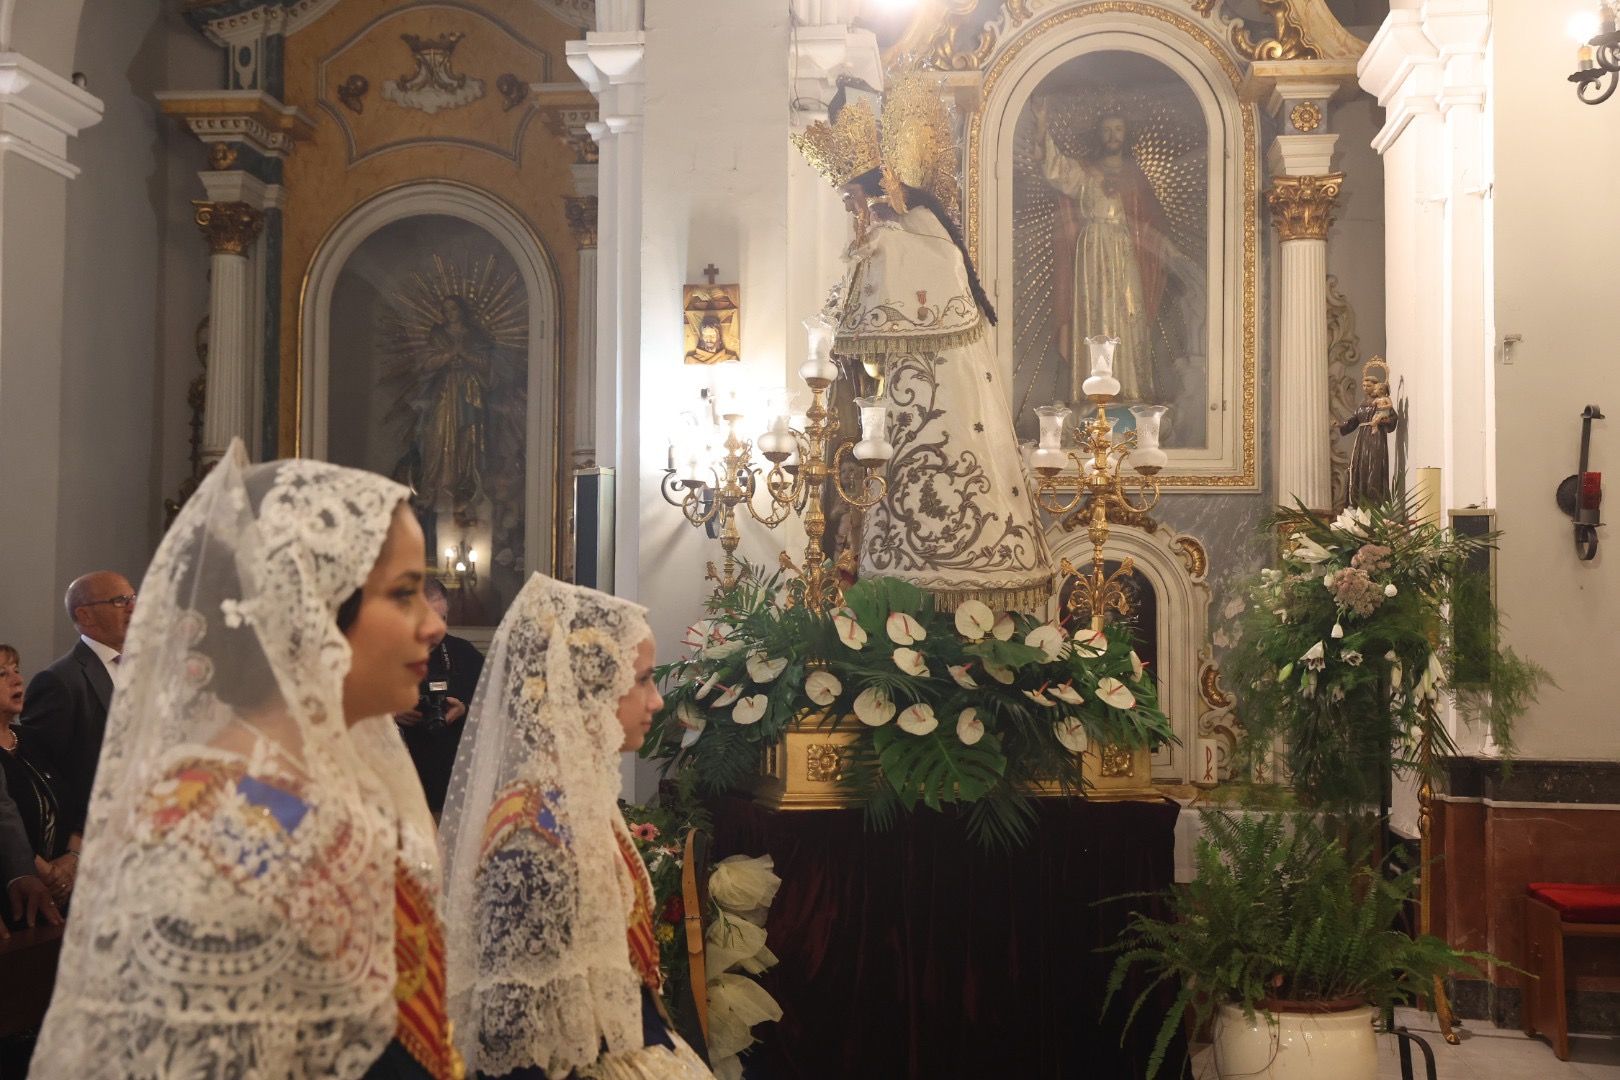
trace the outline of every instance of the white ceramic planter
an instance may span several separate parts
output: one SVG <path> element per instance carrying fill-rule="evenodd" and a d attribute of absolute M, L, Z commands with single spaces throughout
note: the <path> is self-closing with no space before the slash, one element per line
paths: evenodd
<path fill-rule="evenodd" d="M 1341 1012 L 1323 1013 L 1257 1012 L 1251 1023 L 1236 1006 L 1221 1006 L 1214 1031 L 1216 1067 L 1221 1080 L 1377 1080 L 1378 1072 L 1373 1007 L 1365 1006 Z"/>

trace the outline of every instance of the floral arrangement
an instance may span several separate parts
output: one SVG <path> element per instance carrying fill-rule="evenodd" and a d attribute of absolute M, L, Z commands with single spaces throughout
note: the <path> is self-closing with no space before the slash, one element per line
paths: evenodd
<path fill-rule="evenodd" d="M 1455 693 L 1464 712 L 1486 722 L 1498 746 L 1510 751 L 1512 721 L 1532 700 L 1546 672 L 1499 644 L 1497 615 L 1486 585 L 1466 568 L 1470 559 L 1490 546 L 1495 537 L 1473 538 L 1428 523 L 1413 523 L 1410 507 L 1398 501 L 1347 510 L 1331 521 L 1302 508 L 1278 511 L 1270 523 L 1284 539 L 1280 566 L 1262 571 L 1248 588 L 1248 607 L 1227 665 L 1244 698 L 1244 751 L 1252 758 L 1265 754 L 1280 737 L 1287 744 L 1287 763 L 1296 792 L 1312 804 L 1345 808 L 1377 804 L 1384 770 L 1420 766 L 1413 753 L 1420 736 L 1427 736 L 1437 761 L 1456 749 L 1435 705 L 1444 693 Z"/>
<path fill-rule="evenodd" d="M 936 611 L 928 594 L 898 579 L 866 578 L 846 591 L 845 606 L 829 614 L 786 603 L 776 576 L 762 581 L 750 572 L 733 588 L 716 593 L 709 602 L 709 619 L 691 629 L 689 656 L 659 670 L 667 700 L 642 753 L 694 771 L 699 789 L 715 793 L 735 787 L 757 772 L 763 746 L 781 739 L 791 723 L 813 715 L 824 728 L 854 728 L 860 735 L 841 774 L 877 824 L 891 823 L 899 811 L 966 803 L 971 833 L 982 843 L 1018 843 L 1026 836 L 1032 812 L 1021 790 L 1034 782 L 1055 780 L 1071 791 L 1080 785 L 1076 756 L 1091 743 L 1149 747 L 1174 738 L 1151 678 L 1122 630 L 1099 632 L 997 611 L 971 600 L 949 613 Z"/>
<path fill-rule="evenodd" d="M 687 946 L 683 926 L 685 914 L 682 883 L 685 835 L 694 824 L 686 813 L 658 806 L 646 807 L 620 801 L 620 807 L 636 850 L 646 864 L 655 895 L 654 934 L 660 948 L 660 966 L 665 976 L 663 995 L 668 1015 L 677 1015 L 676 1003 L 685 993 L 690 980 Z"/>

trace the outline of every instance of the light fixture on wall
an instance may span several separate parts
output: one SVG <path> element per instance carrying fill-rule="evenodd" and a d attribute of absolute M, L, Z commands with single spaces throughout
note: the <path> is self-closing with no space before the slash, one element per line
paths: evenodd
<path fill-rule="evenodd" d="M 463 539 L 454 546 L 446 546 L 443 552 L 443 566 L 441 577 L 447 588 L 458 588 L 470 590 L 476 587 L 478 578 L 477 568 L 478 558 L 478 551 Z"/>
<path fill-rule="evenodd" d="M 1599 104 L 1609 99 L 1620 84 L 1620 32 L 1617 28 L 1616 5 L 1608 0 L 1599 0 L 1596 12 L 1580 12 L 1570 18 L 1568 25 L 1569 32 L 1579 44 L 1577 54 L 1577 70 L 1568 77 L 1576 86 L 1578 97 L 1587 104 Z"/>

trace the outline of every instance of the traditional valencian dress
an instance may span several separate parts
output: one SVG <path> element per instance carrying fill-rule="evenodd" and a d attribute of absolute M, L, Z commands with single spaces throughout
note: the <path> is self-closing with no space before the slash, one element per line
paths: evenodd
<path fill-rule="evenodd" d="M 893 220 L 875 221 L 864 240 L 850 247 L 845 280 L 830 302 L 838 325 L 834 353 L 883 361 L 891 413 L 888 430 L 895 450 L 887 470 L 887 497 L 865 514 L 860 551 L 860 574 L 897 577 L 927 590 L 945 610 L 975 598 L 998 610 L 1036 611 L 1048 600 L 1052 585 L 1051 558 L 1026 478 L 1008 404 L 1008 391 L 989 344 L 990 323 L 972 295 L 963 256 L 937 217 L 920 205 Z"/>
<path fill-rule="evenodd" d="M 81 872 L 52 1003 L 34 1056 L 33 1075 L 44 1078 L 361 1077 L 453 1078 L 462 1074 L 446 1022 L 443 936 L 436 908 L 440 874 L 432 820 L 390 716 L 345 723 L 341 691 L 352 653 L 336 623 L 338 608 L 365 581 L 408 489 L 371 474 L 303 460 L 249 467 L 238 441 L 187 503 L 149 567 L 127 641 L 93 794 Z"/>
<path fill-rule="evenodd" d="M 618 808 L 620 726 L 616 705 L 634 684 L 636 651 L 651 635 L 642 607 L 536 574 L 521 591 L 496 631 L 453 772 L 442 826 L 448 860 L 446 921 L 450 929 L 450 1001 L 458 1048 L 480 1075 L 555 1080 L 573 1076 L 603 1080 L 712 1080 L 709 1070 L 663 1018 L 658 1006 L 659 974 L 652 885 Z"/>

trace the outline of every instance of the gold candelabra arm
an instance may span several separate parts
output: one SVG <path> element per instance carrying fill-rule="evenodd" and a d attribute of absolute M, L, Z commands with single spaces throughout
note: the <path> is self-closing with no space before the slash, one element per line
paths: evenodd
<path fill-rule="evenodd" d="M 1040 508 L 1054 515 L 1065 515 L 1076 509 L 1086 497 L 1084 461 L 1071 450 L 1067 455 L 1076 468 L 1079 482 L 1073 497 L 1066 501 L 1059 501 L 1057 494 L 1057 484 L 1062 470 L 1057 468 L 1036 468 L 1036 501 Z"/>
<path fill-rule="evenodd" d="M 1157 479 L 1139 474 L 1134 476 L 1134 484 L 1142 500 L 1140 503 L 1132 502 L 1126 490 L 1126 477 L 1122 470 L 1116 474 L 1114 485 L 1108 496 L 1110 502 L 1127 512 L 1135 514 L 1146 514 L 1156 506 L 1160 498 L 1160 488 Z"/>
<path fill-rule="evenodd" d="M 830 475 L 838 495 L 843 501 L 856 508 L 864 510 L 876 505 L 887 494 L 888 486 L 886 479 L 877 473 L 883 462 L 860 462 L 864 470 L 860 494 L 852 494 L 847 491 L 842 481 L 842 465 L 852 454 L 854 442 L 850 441 L 840 445 L 833 458 Z"/>

